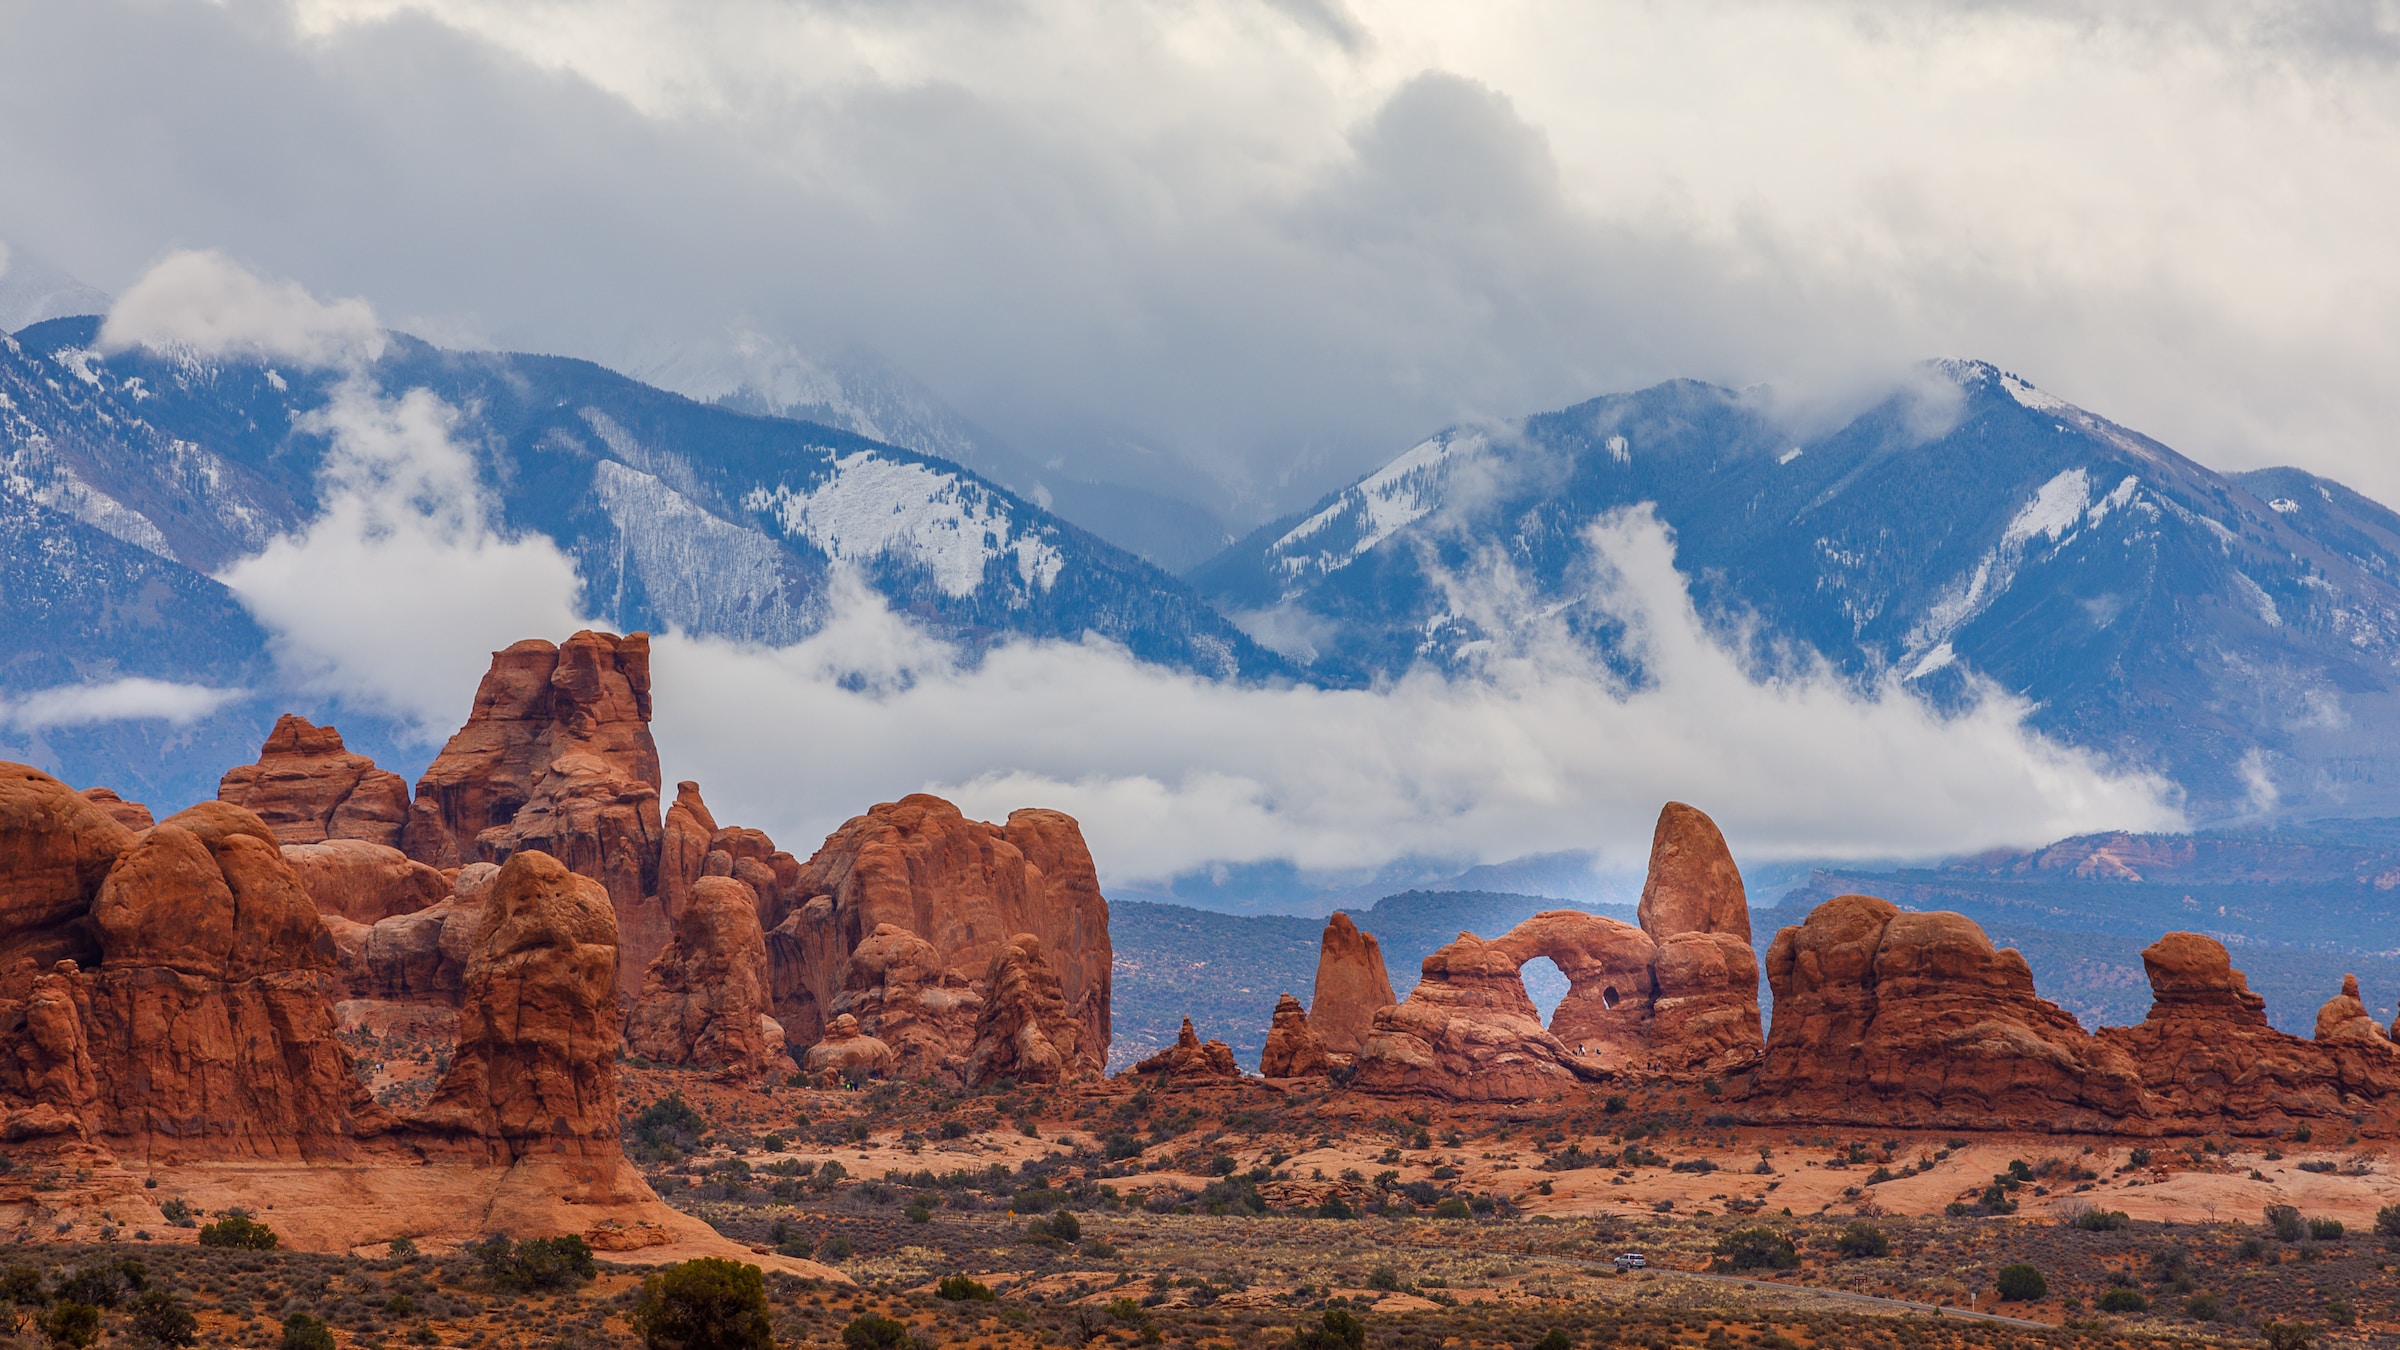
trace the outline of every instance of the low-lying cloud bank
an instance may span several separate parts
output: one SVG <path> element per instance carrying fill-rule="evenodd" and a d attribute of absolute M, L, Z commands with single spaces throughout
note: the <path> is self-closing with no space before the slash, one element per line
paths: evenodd
<path fill-rule="evenodd" d="M 0 701 L 0 727 L 30 732 L 122 721 L 160 720 L 181 726 L 206 717 L 240 696 L 242 691 L 138 677 L 55 687 Z"/>

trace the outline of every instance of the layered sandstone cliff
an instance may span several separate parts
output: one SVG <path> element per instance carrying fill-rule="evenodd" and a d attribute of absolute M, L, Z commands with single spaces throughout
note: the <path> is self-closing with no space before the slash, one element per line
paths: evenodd
<path fill-rule="evenodd" d="M 281 716 L 262 747 L 258 762 L 227 770 L 219 785 L 218 800 L 250 810 L 264 822 L 281 845 L 311 845 L 334 839 L 353 839 L 397 848 L 410 810 L 406 780 L 377 767 L 370 758 L 348 751 L 337 728 L 315 725 L 295 714 Z"/>

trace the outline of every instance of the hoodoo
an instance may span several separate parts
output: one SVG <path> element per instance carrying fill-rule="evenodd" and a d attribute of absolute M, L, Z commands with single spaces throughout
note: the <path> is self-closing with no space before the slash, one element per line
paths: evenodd
<path fill-rule="evenodd" d="M 1322 935 L 1309 1021 L 1328 1052 L 1352 1057 L 1364 1046 L 1376 1012 L 1397 1003 L 1380 947 L 1373 935 L 1360 930 L 1346 912 L 1333 913 Z"/>
<path fill-rule="evenodd" d="M 359 840 L 391 847 L 399 846 L 409 811 L 408 786 L 400 776 L 378 768 L 371 759 L 348 751 L 336 727 L 318 726 L 295 714 L 281 715 L 261 749 L 258 762 L 227 770 L 219 783 L 218 800 L 250 810 L 264 822 L 281 845 L 310 845 L 333 839 Z"/>
<path fill-rule="evenodd" d="M 789 1068 L 781 1028 L 768 1016 L 770 981 L 764 935 L 758 919 L 758 899 L 750 886 L 730 876 L 702 876 L 681 901 L 672 941 L 651 965 L 629 1016 L 628 1039 L 634 1053 L 663 1064 L 687 1064 L 721 1070 L 733 1077 L 755 1077 L 780 1063 Z"/>
<path fill-rule="evenodd" d="M 1260 1066 L 1260 1075 L 1270 1078 L 1289 1078 L 1323 1076 L 1333 1065 L 1322 1041 L 1311 1026 L 1308 1015 L 1296 998 L 1287 993 L 1279 998 L 1264 1046 Z"/>

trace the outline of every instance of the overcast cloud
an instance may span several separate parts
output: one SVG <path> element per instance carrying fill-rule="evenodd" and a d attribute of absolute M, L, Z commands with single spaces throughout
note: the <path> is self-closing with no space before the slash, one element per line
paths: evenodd
<path fill-rule="evenodd" d="M 2400 210 L 2400 20 L 2392 3 L 1954 4 L 1139 4 L 1046 0 L 1007 5 L 475 0 L 94 0 L 67 6 L 7 0 L 0 81 L 0 234 L 113 289 L 177 247 L 212 248 L 441 341 L 498 343 L 622 360 L 741 323 L 805 344 L 869 343 L 1037 458 L 1137 480 L 1161 457 L 1201 468 L 1244 519 L 1296 505 L 1453 419 L 1522 413 L 1671 376 L 1836 383 L 1930 354 L 1980 355 L 2225 468 L 2294 461 L 2400 502 L 2388 428 L 2400 421 L 2400 255 L 2387 239 Z"/>

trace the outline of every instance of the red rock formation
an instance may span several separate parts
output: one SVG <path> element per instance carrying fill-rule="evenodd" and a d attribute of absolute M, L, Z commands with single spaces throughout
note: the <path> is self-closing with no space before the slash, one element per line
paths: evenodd
<path fill-rule="evenodd" d="M 665 915 L 672 921 L 681 914 L 684 897 L 704 874 L 712 837 L 719 828 L 702 798 L 698 783 L 686 780 L 678 783 L 676 800 L 665 814 L 662 830 L 662 844 L 657 876 L 658 900 Z"/>
<path fill-rule="evenodd" d="M 2360 996 L 2359 985 L 2355 974 L 2345 974 L 2341 992 L 2321 1007 L 2315 1023 L 2315 1039 L 2320 1042 L 2350 1040 L 2373 1046 L 2388 1047 L 2392 1045 L 2382 1026 L 2367 1013 Z"/>
<path fill-rule="evenodd" d="M 1546 911 L 1526 920 L 1494 943 L 1519 965 L 1538 956 L 1549 958 L 1569 981 L 1569 991 L 1553 1013 L 1549 1031 L 1576 1054 L 1638 1069 L 1650 1064 L 1654 988 L 1652 968 L 1658 949 L 1648 933 L 1618 921 L 1578 911 Z"/>
<path fill-rule="evenodd" d="M 1712 933 L 1732 937 L 1746 945 L 1752 940 L 1743 881 L 1717 826 L 1706 814 L 1681 802 L 1668 802 L 1657 820 L 1645 883 L 1637 912 L 1641 928 L 1658 938 L 1681 933 Z"/>
<path fill-rule="evenodd" d="M 2015 950 L 1996 950 L 1973 922 L 1951 913 L 1904 913 L 1882 899 L 1851 894 L 1820 904 L 1802 925 L 1781 931 L 1767 954 L 1768 977 L 1776 998 L 1773 1030 L 1747 1095 L 1763 1118 L 1920 1127 L 1934 1126 L 2062 1130 L 2155 1129 L 2139 1075 L 2127 1054 L 2086 1034 L 2070 1015 L 2036 995 L 2029 969 Z"/>
<path fill-rule="evenodd" d="M 537 639 L 520 642 L 497 654 L 479 687 L 470 717 L 421 778 L 405 833 L 405 851 L 438 869 L 475 861 L 503 862 L 521 850 L 539 850 L 603 884 L 618 919 L 622 986 L 634 989 L 671 934 L 657 879 L 664 826 L 658 810 L 659 764 L 648 724 L 651 713 L 648 636 L 639 632 L 623 637 L 586 631 L 557 646 Z"/>
<path fill-rule="evenodd" d="M 442 872 L 408 858 L 396 848 L 356 839 L 333 839 L 318 843 L 282 846 L 282 854 L 320 914 L 344 918 L 356 924 L 372 925 L 384 919 L 420 911 L 450 896 L 453 884 Z"/>
<path fill-rule="evenodd" d="M 619 1157 L 615 1067 L 620 1042 L 615 915 L 606 890 L 544 852 L 523 849 L 503 864 L 488 896 L 489 916 L 468 964 L 454 1060 L 418 1124 L 484 1151 L 496 1161 L 557 1154 L 613 1160 Z"/>
<path fill-rule="evenodd" d="M 1397 1002 L 1379 944 L 1372 935 L 1361 931 L 1347 914 L 1337 911 L 1329 920 L 1321 938 L 1320 955 L 1308 1019 L 1329 1054 L 1357 1055 L 1368 1035 L 1376 1012 Z"/>
<path fill-rule="evenodd" d="M 1200 1041 L 1188 1015 L 1183 1021 L 1177 1043 L 1136 1063 L 1132 1072 L 1181 1080 L 1209 1078 L 1238 1080 L 1242 1075 L 1230 1048 L 1220 1040 Z"/>
<path fill-rule="evenodd" d="M 1056 811 L 1019 810 L 1002 827 L 968 820 L 948 801 L 918 793 L 846 822 L 784 886 L 788 895 L 807 898 L 783 915 L 770 935 L 778 1017 L 796 1045 L 815 1040 L 850 981 L 851 954 L 886 924 L 930 942 L 939 964 L 915 967 L 918 987 L 987 989 L 996 957 L 1016 934 L 1031 934 L 1078 1030 L 1069 1047 L 1073 1072 L 1100 1072 L 1106 1063 L 1112 953 L 1107 934 L 1107 907 L 1078 827 Z M 927 1057 L 895 1042 L 904 1064 L 923 1064 Z M 952 1040 L 948 1056 L 966 1057 L 970 1041 Z M 877 1022 L 861 1011 L 862 1026 L 889 1039 Z M 954 1032 L 966 1022 L 962 1017 L 942 1020 Z"/>
<path fill-rule="evenodd" d="M 2153 1008 L 2140 1026 L 2101 1029 L 2097 1039 L 2131 1057 L 2156 1104 L 2155 1112 L 2183 1128 L 2253 1134 L 2281 1132 L 2296 1120 L 2347 1115 L 2351 1098 L 2400 1094 L 2400 1060 L 2390 1048 L 2345 1037 L 2314 1043 L 2276 1031 L 2266 1021 L 2263 999 L 2251 991 L 2219 942 L 2193 933 L 2169 933 L 2142 953 L 2153 991 Z"/>
<path fill-rule="evenodd" d="M 1465 934 L 1424 959 L 1421 980 L 1404 1003 L 1379 1011 L 1357 1061 L 1356 1087 L 1388 1094 L 1422 1094 L 1458 1100 L 1523 1100 L 1554 1094 L 1582 1082 L 1603 1080 L 1608 1075 L 1596 1060 L 1583 1059 L 1543 1027 L 1518 975 L 1519 959 L 1503 946 Z"/>
<path fill-rule="evenodd" d="M 151 827 L 156 821 L 146 804 L 125 801 L 114 790 L 104 787 L 92 787 L 82 790 L 81 795 L 130 830 L 139 831 Z"/>
<path fill-rule="evenodd" d="M 1079 1046 L 1083 1024 L 1069 1012 L 1058 975 L 1045 957 L 1040 938 L 1023 932 L 1007 940 L 993 953 L 983 984 L 984 999 L 967 1056 L 965 1082 L 975 1088 L 1006 1077 L 1021 1083 L 1054 1083 L 1096 1072 Z"/>
<path fill-rule="evenodd" d="M 896 925 L 883 923 L 849 955 L 842 992 L 832 1003 L 836 1018 L 852 1017 L 864 1034 L 887 1046 L 894 1055 L 893 1070 L 910 1078 L 935 1076 L 962 1080 L 966 1067 L 966 1048 L 973 1045 L 976 1024 L 986 1002 L 964 976 L 945 967 L 933 944 Z"/>
<path fill-rule="evenodd" d="M 824 1038 L 805 1053 L 804 1068 L 813 1077 L 822 1075 L 867 1077 L 880 1076 L 893 1070 L 897 1062 L 893 1048 L 880 1039 L 862 1033 L 858 1019 L 846 1013 L 835 1017 Z"/>
<path fill-rule="evenodd" d="M 1660 813 L 1638 914 L 1641 926 L 1657 946 L 1652 971 L 1654 989 L 1647 1066 L 1652 1071 L 1685 1077 L 1733 1072 L 1756 1061 L 1765 1050 L 1757 997 L 1757 967 L 1743 882 L 1718 828 L 1706 814 L 1680 802 L 1669 802 Z"/>
<path fill-rule="evenodd" d="M 218 799 L 256 813 L 281 844 L 314 844 L 330 839 L 356 839 L 397 847 L 409 812 L 408 785 L 397 775 L 377 768 L 370 758 L 347 751 L 337 728 L 316 726 L 295 714 L 280 716 L 262 748 L 258 763 L 229 769 L 220 782 Z"/>
<path fill-rule="evenodd" d="M 641 996 L 635 1001 L 628 1022 L 628 1039 L 632 1052 L 663 1064 L 714 1068 L 738 1078 L 754 1077 L 779 1065 L 790 1068 L 780 1027 L 768 1017 L 769 985 L 765 939 L 758 921 L 756 896 L 749 886 L 731 877 L 703 876 L 682 900 L 673 939 L 649 968 Z"/>
<path fill-rule="evenodd" d="M 119 856 L 132 846 L 134 834 L 101 807 L 50 776 L 26 765 L 0 763 L 0 971 L 25 960 L 42 969 L 63 958 L 96 965 L 99 948 L 86 917 L 103 881 Z"/>
<path fill-rule="evenodd" d="M 1264 1078 L 1321 1077 L 1334 1066 L 1321 1039 L 1312 1028 L 1307 1013 L 1297 999 L 1287 993 L 1280 996 L 1262 1053 L 1260 1071 Z"/>

